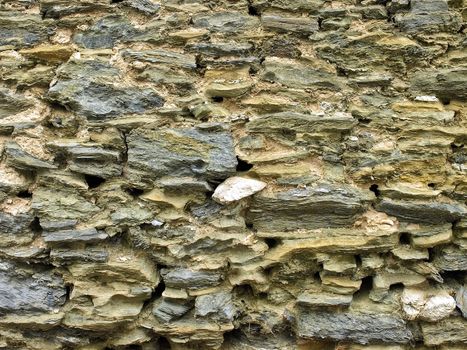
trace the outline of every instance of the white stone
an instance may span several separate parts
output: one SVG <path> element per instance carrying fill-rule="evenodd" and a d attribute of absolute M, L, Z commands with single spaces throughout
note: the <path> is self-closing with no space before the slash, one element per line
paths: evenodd
<path fill-rule="evenodd" d="M 238 177 L 235 176 L 227 179 L 217 187 L 212 197 L 215 201 L 219 203 L 224 204 L 230 203 L 252 195 L 255 193 L 260 191 L 266 187 L 266 183 L 258 180 L 248 178 Z"/>
<path fill-rule="evenodd" d="M 426 102 L 437 102 L 440 100 L 435 96 L 431 96 L 428 95 L 424 96 L 416 96 L 415 101 Z"/>
<path fill-rule="evenodd" d="M 446 292 L 437 292 L 438 294 L 431 293 L 430 291 L 425 291 L 417 289 L 405 288 L 401 296 L 402 308 L 408 320 L 420 319 L 434 322 L 447 317 L 455 309 L 456 305 L 455 299 Z"/>

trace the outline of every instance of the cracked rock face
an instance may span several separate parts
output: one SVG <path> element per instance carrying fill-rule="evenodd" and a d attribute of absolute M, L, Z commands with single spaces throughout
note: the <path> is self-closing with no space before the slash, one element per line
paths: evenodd
<path fill-rule="evenodd" d="M 467 348 L 467 105 L 466 2 L 459 0 L 45 0 L 0 0 L 0 349 L 13 350 L 459 350 Z"/>

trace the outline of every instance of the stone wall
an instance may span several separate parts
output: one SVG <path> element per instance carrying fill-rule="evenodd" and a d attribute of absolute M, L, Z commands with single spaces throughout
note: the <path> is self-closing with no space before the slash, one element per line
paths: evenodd
<path fill-rule="evenodd" d="M 467 179 L 466 174 L 467 2 L 459 0 L 0 0 L 0 349 L 179 350 L 392 350 L 415 349 L 461 350 L 467 348 Z"/>

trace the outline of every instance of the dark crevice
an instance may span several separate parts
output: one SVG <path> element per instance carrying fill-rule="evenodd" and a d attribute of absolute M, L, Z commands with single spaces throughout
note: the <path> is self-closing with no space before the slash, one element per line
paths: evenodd
<path fill-rule="evenodd" d="M 357 268 L 360 268 L 362 265 L 362 261 L 361 256 L 357 254 L 358 255 L 354 255 L 355 260 Z"/>
<path fill-rule="evenodd" d="M 407 233 L 405 232 L 400 234 L 399 239 L 400 244 L 410 244 L 410 235 Z"/>
<path fill-rule="evenodd" d="M 381 193 L 380 192 L 378 188 L 378 185 L 376 184 L 372 184 L 369 188 L 369 190 L 373 192 L 377 198 L 378 197 L 379 197 Z"/>
<path fill-rule="evenodd" d="M 434 183 L 428 183 L 428 185 L 427 186 L 431 188 L 436 188 L 436 184 Z"/>
<path fill-rule="evenodd" d="M 100 186 L 104 181 L 105 183 L 105 179 L 98 176 L 91 175 L 87 174 L 84 175 L 85 179 L 85 180 L 90 190 L 91 189 L 96 188 Z"/>
<path fill-rule="evenodd" d="M 210 99 L 214 102 L 217 103 L 222 103 L 224 99 L 222 96 L 214 96 Z"/>
<path fill-rule="evenodd" d="M 21 191 L 17 193 L 17 197 L 27 199 L 32 198 L 32 193 L 27 190 L 23 190 L 25 191 Z"/>
<path fill-rule="evenodd" d="M 281 240 L 280 239 L 272 238 L 267 238 L 266 237 L 265 242 L 268 246 L 269 250 L 270 249 L 277 247 L 281 242 Z"/>
<path fill-rule="evenodd" d="M 128 188 L 124 191 L 130 195 L 134 197 L 138 197 L 144 193 L 144 190 L 136 188 Z"/>
<path fill-rule="evenodd" d="M 38 217 L 34 217 L 33 221 L 30 223 L 29 228 L 35 233 L 42 233 L 42 229 L 43 230 L 40 224 L 40 221 Z"/>
<path fill-rule="evenodd" d="M 361 124 L 367 125 L 368 124 L 371 122 L 371 119 L 365 118 L 361 117 L 363 118 L 358 118 L 358 122 Z"/>
<path fill-rule="evenodd" d="M 237 156 L 237 160 L 238 164 L 237 163 L 236 171 L 241 172 L 250 170 L 253 166 L 253 165 L 241 159 Z"/>
<path fill-rule="evenodd" d="M 110 3 L 113 4 L 122 2 L 125 0 L 111 0 Z"/>
<path fill-rule="evenodd" d="M 373 287 L 373 276 L 367 276 L 363 278 L 362 281 L 361 285 L 358 291 L 356 292 L 355 297 L 356 297 L 359 295 L 370 293 Z"/>
<path fill-rule="evenodd" d="M 161 350 L 171 350 L 171 346 L 169 341 L 164 337 L 159 337 L 157 341 L 156 348 L 156 349 Z"/>
<path fill-rule="evenodd" d="M 260 16 L 260 14 L 257 9 L 257 8 L 253 7 L 255 6 L 249 5 L 248 8 L 248 14 L 251 16 Z"/>
<path fill-rule="evenodd" d="M 461 271 L 455 270 L 453 271 L 444 271 L 440 273 L 441 276 L 444 281 L 454 280 L 462 284 L 464 283 L 465 275 L 465 271 Z"/>
<path fill-rule="evenodd" d="M 391 291 L 401 291 L 405 288 L 404 287 L 403 283 L 395 283 L 391 285 L 389 289 Z"/>

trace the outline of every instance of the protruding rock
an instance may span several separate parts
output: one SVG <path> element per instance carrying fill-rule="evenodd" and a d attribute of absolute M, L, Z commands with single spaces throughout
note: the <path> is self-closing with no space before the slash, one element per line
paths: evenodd
<path fill-rule="evenodd" d="M 66 290 L 63 279 L 57 274 L 50 270 L 34 270 L 29 267 L 25 267 L 6 261 L 0 261 L 0 313 L 5 314 L 21 314 L 46 312 L 49 313 L 58 311 L 65 301 L 66 294 Z"/>
<path fill-rule="evenodd" d="M 232 136 L 228 131 L 220 130 L 206 131 L 198 129 L 181 128 L 179 129 L 160 129 L 156 130 L 144 129 L 135 129 L 128 135 L 128 155 L 129 175 L 132 180 L 145 179 L 149 180 L 167 176 L 186 176 L 199 177 L 208 180 L 215 180 L 225 178 L 234 174 L 237 162 L 234 151 Z"/>
<path fill-rule="evenodd" d="M 266 183 L 258 180 L 247 178 L 235 176 L 227 179 L 217 187 L 212 197 L 216 201 L 223 204 L 227 204 L 250 196 L 255 193 L 260 191 L 266 187 Z"/>
<path fill-rule="evenodd" d="M 433 322 L 435 322 L 447 317 L 455 309 L 456 305 L 455 299 L 445 292 L 438 293 L 420 289 L 404 288 L 401 299 L 403 310 L 409 320 L 417 319 L 421 319 Z"/>
<path fill-rule="evenodd" d="M 397 316 L 391 314 L 373 313 L 361 313 L 316 311 L 304 309 L 298 314 L 297 324 L 298 336 L 305 338 L 316 338 L 337 341 L 351 341 L 356 343 L 365 344 L 372 342 L 395 343 L 400 343 L 404 344 L 409 342 L 413 339 L 413 335 L 403 320 Z"/>
<path fill-rule="evenodd" d="M 363 212 L 366 206 L 374 198 L 372 192 L 350 187 L 341 187 L 323 184 L 312 188 L 291 190 L 255 196 L 253 200 L 247 216 L 248 220 L 259 230 L 272 231 L 291 230 L 301 228 L 311 229 L 331 227 L 339 227 L 353 224 L 358 214 Z M 297 210 L 301 213 L 299 221 L 296 216 Z"/>

